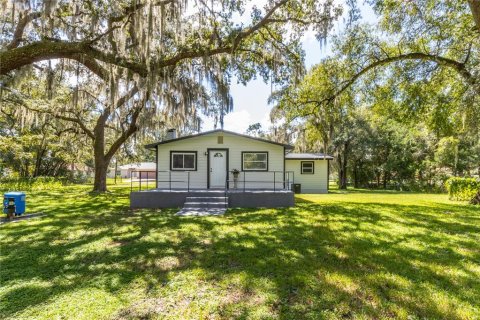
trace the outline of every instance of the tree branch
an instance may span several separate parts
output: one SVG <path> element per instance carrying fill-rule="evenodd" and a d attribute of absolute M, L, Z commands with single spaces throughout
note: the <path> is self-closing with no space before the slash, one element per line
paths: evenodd
<path fill-rule="evenodd" d="M 6 46 L 6 49 L 9 50 L 16 48 L 21 43 L 24 31 L 24 30 L 28 23 L 35 19 L 39 18 L 42 14 L 39 12 L 32 12 L 24 15 L 21 14 L 15 30 L 14 32 L 12 41 Z"/>
<path fill-rule="evenodd" d="M 241 31 L 236 37 L 233 44 L 233 50 L 235 50 L 242 40 L 246 38 L 260 29 L 266 25 L 270 22 L 275 22 L 269 18 L 274 14 L 276 10 L 288 2 L 288 0 L 282 0 L 274 5 L 259 22 L 249 28 L 246 29 Z"/>
<path fill-rule="evenodd" d="M 331 102 L 353 84 L 360 77 L 371 70 L 377 67 L 389 64 L 394 62 L 408 60 L 418 60 L 435 62 L 439 65 L 451 68 L 461 75 L 467 83 L 475 88 L 476 84 L 476 80 L 472 74 L 467 69 L 464 63 L 440 56 L 419 52 L 412 52 L 414 53 L 403 54 L 379 60 L 372 63 L 362 69 L 342 85 L 339 90 L 329 97 L 319 103 Z"/>
<path fill-rule="evenodd" d="M 75 54 L 71 55 L 70 59 L 75 60 L 82 64 L 83 65 L 100 78 L 105 81 L 109 79 L 108 71 L 93 58 L 84 54 Z"/>
<path fill-rule="evenodd" d="M 47 40 L 42 40 L 24 46 L 0 52 L 0 74 L 3 75 L 11 71 L 19 68 L 39 61 L 60 58 L 78 59 L 84 53 L 88 50 L 88 45 L 83 42 L 71 42 Z"/>
<path fill-rule="evenodd" d="M 87 134 L 90 138 L 94 139 L 95 138 L 93 132 L 89 129 L 86 126 L 79 118 L 70 117 L 59 114 L 54 113 L 48 110 L 44 110 L 32 108 L 26 106 L 26 108 L 32 111 L 49 114 L 58 119 L 59 119 L 71 122 L 78 124 L 85 134 Z"/>
<path fill-rule="evenodd" d="M 113 156 L 114 156 L 117 151 L 124 143 L 124 142 L 138 130 L 137 121 L 145 103 L 143 99 L 138 106 L 133 111 L 130 124 L 127 130 L 123 132 L 121 136 L 111 145 L 108 151 L 105 156 L 108 162 Z"/>
<path fill-rule="evenodd" d="M 57 114 L 50 109 L 41 109 L 33 107 L 23 98 L 14 90 L 8 87 L 4 86 L 0 86 L 2 90 L 9 91 L 16 98 L 14 99 L 8 98 L 4 98 L 4 100 L 21 105 L 28 110 L 35 112 L 48 114 L 58 119 L 73 122 L 79 125 L 82 130 L 90 137 L 94 139 L 93 132 L 87 128 L 85 124 L 79 118 L 75 118 Z"/>
<path fill-rule="evenodd" d="M 74 59 L 80 62 L 90 69 L 96 74 L 105 80 L 105 72 L 98 63 L 95 63 L 96 60 L 126 68 L 138 74 L 143 77 L 147 77 L 148 71 L 175 65 L 183 60 L 213 56 L 219 54 L 233 52 L 243 40 L 270 23 L 275 23 L 275 20 L 269 20 L 278 8 L 288 2 L 288 0 L 284 0 L 274 5 L 259 22 L 250 27 L 239 32 L 234 39 L 233 43 L 209 49 L 199 49 L 196 47 L 181 51 L 170 57 L 164 57 L 152 62 L 150 66 L 143 63 L 138 62 L 121 57 L 113 53 L 106 53 L 93 47 L 91 41 L 74 42 L 70 42 L 52 39 L 39 41 L 17 48 L 0 52 L 0 75 L 4 75 L 11 71 L 38 61 L 60 58 Z M 164 4 L 172 2 L 173 1 L 159 1 Z M 137 5 L 135 10 L 141 5 Z"/>
<path fill-rule="evenodd" d="M 93 132 L 87 128 L 87 126 L 78 118 L 70 117 L 55 113 L 53 111 L 36 108 L 31 106 L 22 99 L 18 99 L 20 100 L 11 100 L 12 102 L 17 103 L 21 105 L 27 109 L 34 112 L 48 114 L 58 119 L 59 119 L 71 122 L 78 124 L 85 134 L 87 134 L 90 138 L 94 139 L 95 138 Z"/>
<path fill-rule="evenodd" d="M 100 116 L 97 120 L 96 127 L 100 126 L 105 124 L 112 111 L 119 108 L 129 101 L 131 99 L 139 92 L 139 88 L 135 85 L 124 95 L 120 98 L 117 101 L 113 107 L 106 107 Z"/>
<path fill-rule="evenodd" d="M 468 0 L 468 2 L 476 28 L 477 31 L 480 35 L 480 0 Z"/>
<path fill-rule="evenodd" d="M 121 21 L 125 18 L 139 10 L 143 8 L 147 5 L 147 2 L 141 3 L 136 3 L 136 1 L 133 2 L 135 3 L 125 8 L 123 13 L 122 15 L 110 18 L 111 23 L 112 22 L 117 22 Z M 153 6 L 160 6 L 168 4 L 175 2 L 175 0 L 161 0 L 154 3 L 153 2 Z"/>

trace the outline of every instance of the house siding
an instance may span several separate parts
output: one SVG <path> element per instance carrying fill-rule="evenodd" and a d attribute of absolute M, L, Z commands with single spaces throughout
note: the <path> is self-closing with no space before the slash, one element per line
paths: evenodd
<path fill-rule="evenodd" d="M 286 171 L 290 171 L 294 172 L 294 183 L 298 183 L 301 184 L 301 193 L 328 193 L 328 160 L 300 160 L 286 159 Z M 301 161 L 314 161 L 314 174 L 301 174 Z"/>
<path fill-rule="evenodd" d="M 190 188 L 194 189 L 207 188 L 208 174 L 208 156 L 204 154 L 209 149 L 228 149 L 228 170 L 238 169 L 242 170 L 242 152 L 249 151 L 268 152 L 268 171 L 241 172 L 239 177 L 238 188 L 244 188 L 243 181 L 245 176 L 246 183 L 245 188 L 249 189 L 274 188 L 274 176 L 273 171 L 284 171 L 284 146 L 251 139 L 223 132 L 213 132 L 213 133 L 158 145 L 157 156 L 159 174 L 158 175 L 158 188 L 170 188 L 170 184 L 168 180 L 172 179 L 171 188 L 187 188 L 188 175 L 186 171 L 170 171 L 170 151 L 197 151 L 197 166 L 195 171 L 189 171 L 190 179 Z M 282 173 L 276 173 L 276 182 L 275 187 L 280 189 L 283 188 Z M 218 136 L 223 136 L 223 143 L 218 143 Z M 229 180 L 233 180 L 232 174 L 229 174 Z M 230 182 L 230 188 L 233 188 L 233 182 Z"/>

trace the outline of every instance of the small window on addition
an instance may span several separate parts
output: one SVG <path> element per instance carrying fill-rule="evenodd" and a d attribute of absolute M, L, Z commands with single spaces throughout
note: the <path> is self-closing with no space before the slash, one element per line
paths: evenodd
<path fill-rule="evenodd" d="M 301 164 L 301 174 L 314 174 L 314 162 L 312 161 L 302 161 Z"/>
<path fill-rule="evenodd" d="M 217 136 L 217 144 L 223 144 L 223 136 Z"/>

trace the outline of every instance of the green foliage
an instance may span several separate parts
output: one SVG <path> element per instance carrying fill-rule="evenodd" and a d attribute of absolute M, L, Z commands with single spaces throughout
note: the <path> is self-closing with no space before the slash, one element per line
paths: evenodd
<path fill-rule="evenodd" d="M 446 188 L 447 188 L 450 199 L 454 200 L 467 201 L 471 200 L 477 193 L 480 189 L 480 180 L 473 178 L 469 178 L 453 177 L 448 179 L 445 183 Z"/>
<path fill-rule="evenodd" d="M 4 178 L 0 179 L 0 191 L 40 191 L 60 189 L 72 182 L 64 177 L 44 177 L 40 176 L 38 177 L 28 177 L 8 178 Z"/>
<path fill-rule="evenodd" d="M 378 17 L 377 25 L 361 24 L 357 18 L 345 31 L 333 39 L 333 53 L 311 69 L 300 83 L 294 83 L 271 96 L 277 102 L 275 115 L 285 118 L 292 126 L 304 131 L 296 141 L 297 150 L 332 153 L 335 157 L 333 164 L 340 181 L 348 171 L 348 179 L 356 187 L 377 187 L 416 190 L 443 190 L 445 178 L 454 175 L 470 175 L 479 171 L 480 151 L 480 110 L 477 67 L 480 60 L 480 37 L 475 29 L 471 11 L 466 1 L 424 1 L 368 0 Z"/>
<path fill-rule="evenodd" d="M 256 123 L 249 125 L 245 133 L 249 135 L 257 137 L 261 137 L 264 133 L 263 133 L 261 124 L 259 123 Z"/>
<path fill-rule="evenodd" d="M 0 128 L 0 176 L 11 176 L 18 175 L 22 177 L 53 176 L 64 176 L 68 174 L 70 165 L 82 163 L 89 159 L 88 140 L 69 124 L 49 114 L 26 113 L 18 105 L 15 96 L 9 91 L 4 91 L 1 97 Z M 41 100 L 47 100 L 47 92 L 39 84 L 44 80 L 40 77 L 33 74 L 18 80 L 17 85 L 20 90 L 28 90 L 31 97 Z M 64 86 L 59 86 L 55 92 L 55 98 L 51 100 L 51 104 L 57 103 L 65 105 L 69 98 Z"/>

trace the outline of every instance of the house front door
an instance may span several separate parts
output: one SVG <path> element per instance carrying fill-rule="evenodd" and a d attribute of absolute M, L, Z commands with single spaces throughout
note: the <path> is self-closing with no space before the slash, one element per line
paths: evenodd
<path fill-rule="evenodd" d="M 210 188 L 224 188 L 226 184 L 227 157 L 227 150 L 209 150 L 209 179 L 210 185 L 209 183 Z"/>

